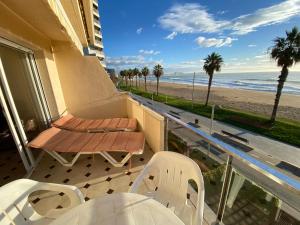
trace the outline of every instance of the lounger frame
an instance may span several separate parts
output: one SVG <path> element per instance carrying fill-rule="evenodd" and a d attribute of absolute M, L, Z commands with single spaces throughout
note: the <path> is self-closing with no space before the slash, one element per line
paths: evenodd
<path fill-rule="evenodd" d="M 72 167 L 76 162 L 80 156 L 80 155 L 89 154 L 93 154 L 91 155 L 98 154 L 99 154 L 111 163 L 113 166 L 118 167 L 123 167 L 125 163 L 129 160 L 129 168 L 131 168 L 131 157 L 134 155 L 139 155 L 143 154 L 143 150 L 136 152 L 133 153 L 127 152 L 126 156 L 120 161 L 118 161 L 114 158 L 107 152 L 106 151 L 96 152 L 80 152 L 76 153 L 76 154 L 71 161 L 69 161 L 63 157 L 63 156 L 58 153 L 54 151 L 50 151 L 42 149 L 55 159 L 62 165 L 66 167 Z M 125 152 L 123 151 L 118 151 L 121 152 Z M 144 150 L 144 145 L 143 148 Z"/>

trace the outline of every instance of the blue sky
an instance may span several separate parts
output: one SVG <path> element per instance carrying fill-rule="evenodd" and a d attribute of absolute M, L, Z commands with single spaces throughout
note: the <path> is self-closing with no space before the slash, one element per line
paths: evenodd
<path fill-rule="evenodd" d="M 289 30 L 296 25 L 300 26 L 300 0 L 289 0 L 285 1 L 271 0 L 224 0 L 220 1 L 204 0 L 199 1 L 147 0 L 101 0 L 99 3 L 102 27 L 104 47 L 108 66 L 118 70 L 126 68 L 147 66 L 151 68 L 157 63 L 162 64 L 165 69 L 166 73 L 181 72 L 198 72 L 202 70 L 203 60 L 208 54 L 214 51 L 219 53 L 223 56 L 225 63 L 221 72 L 245 72 L 268 71 L 280 71 L 275 62 L 271 60 L 267 53 L 268 48 L 272 45 L 272 41 L 276 36 L 285 36 L 285 30 Z M 291 69 L 300 72 L 300 64 Z"/>

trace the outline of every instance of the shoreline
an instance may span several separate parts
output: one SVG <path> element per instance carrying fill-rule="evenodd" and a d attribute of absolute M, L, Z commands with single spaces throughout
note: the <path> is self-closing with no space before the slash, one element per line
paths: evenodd
<path fill-rule="evenodd" d="M 248 90 L 242 89 L 233 88 L 217 87 L 212 86 L 211 90 L 209 103 L 212 104 L 221 105 L 228 108 L 245 111 L 252 113 L 260 114 L 266 116 L 270 116 L 272 112 L 274 102 L 276 93 L 272 92 Z M 281 96 L 280 103 L 278 109 L 278 118 L 284 118 L 292 120 L 300 121 L 300 96 L 296 95 L 283 93 Z M 192 85 L 188 84 L 180 84 L 176 83 L 160 82 L 159 87 L 159 92 L 165 94 L 187 99 L 192 99 Z M 195 85 L 194 92 L 194 100 L 204 104 L 207 92 L 207 86 Z M 156 91 L 156 81 L 147 81 L 147 90 L 152 92 Z M 144 82 L 141 81 L 141 88 L 144 88 Z"/>

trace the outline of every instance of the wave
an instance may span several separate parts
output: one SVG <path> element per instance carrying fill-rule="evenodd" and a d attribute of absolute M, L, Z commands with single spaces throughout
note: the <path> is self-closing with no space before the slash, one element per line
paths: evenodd
<path fill-rule="evenodd" d="M 213 85 L 217 87 L 233 88 L 251 90 L 261 91 L 276 92 L 277 88 L 277 77 L 261 77 L 250 78 L 243 74 L 242 76 L 215 76 L 213 80 Z M 182 76 L 177 75 L 177 76 L 166 75 L 166 76 L 161 77 L 160 81 L 163 82 L 183 84 L 187 84 L 191 85 L 193 82 L 193 76 L 181 75 Z M 299 79 L 295 78 L 290 79 L 286 81 L 282 92 L 286 93 L 300 95 L 300 75 Z M 208 77 L 205 75 L 200 76 L 198 75 L 195 79 L 195 85 L 204 86 L 208 85 Z M 150 80 L 155 81 L 155 78 L 149 76 Z"/>

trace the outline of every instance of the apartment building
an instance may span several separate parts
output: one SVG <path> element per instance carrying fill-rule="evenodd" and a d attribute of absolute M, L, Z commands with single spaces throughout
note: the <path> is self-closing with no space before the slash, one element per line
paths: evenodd
<path fill-rule="evenodd" d="M 106 68 L 105 57 L 103 48 L 102 33 L 102 29 L 100 21 L 100 17 L 98 1 L 94 0 L 92 2 L 92 17 L 90 18 L 85 18 L 85 12 L 87 9 L 88 11 L 90 6 L 85 2 L 81 0 L 79 0 L 79 3 L 80 7 L 84 20 L 84 24 L 88 27 L 87 30 L 91 30 L 92 31 L 86 33 L 88 41 L 88 47 L 85 48 L 85 54 L 89 55 L 93 55 L 97 57 L 100 61 L 103 67 Z"/>

